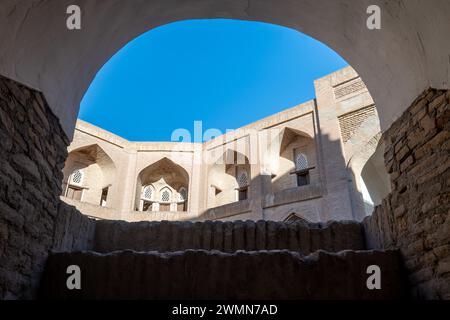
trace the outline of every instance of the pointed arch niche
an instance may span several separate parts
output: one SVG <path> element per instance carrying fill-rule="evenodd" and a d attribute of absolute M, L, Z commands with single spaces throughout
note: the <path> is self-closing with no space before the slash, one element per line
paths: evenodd
<path fill-rule="evenodd" d="M 239 201 L 243 201 L 248 199 L 251 179 L 251 168 L 248 157 L 234 150 L 228 149 L 210 166 L 208 173 L 208 208 L 211 208 Z"/>
<path fill-rule="evenodd" d="M 135 206 L 136 211 L 151 211 L 156 212 L 163 211 L 167 212 L 188 211 L 188 206 L 189 174 L 184 168 L 167 158 L 163 158 L 147 167 L 140 172 L 137 179 Z"/>
<path fill-rule="evenodd" d="M 280 132 L 279 137 L 276 141 L 279 145 L 279 148 L 272 148 L 272 150 L 278 150 L 278 157 L 272 157 L 276 160 L 272 167 L 272 188 L 273 192 L 277 192 L 288 189 L 305 186 L 311 184 L 318 182 L 318 178 L 316 145 L 313 138 L 303 131 L 287 127 Z"/>
<path fill-rule="evenodd" d="M 74 200 L 107 207 L 112 207 L 112 198 L 111 190 L 116 181 L 116 166 L 113 161 L 103 149 L 99 145 L 95 144 L 76 149 L 69 153 L 63 172 L 64 176 L 62 186 L 63 196 Z"/>

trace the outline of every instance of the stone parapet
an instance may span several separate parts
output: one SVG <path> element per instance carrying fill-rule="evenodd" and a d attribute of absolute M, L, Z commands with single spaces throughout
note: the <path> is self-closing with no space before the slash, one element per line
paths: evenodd
<path fill-rule="evenodd" d="M 196 222 L 148 222 L 130 223 L 119 221 L 97 221 L 93 251 L 104 252 L 110 252 L 118 250 L 155 251 L 164 252 L 191 249 L 218 250 L 225 252 L 266 250 L 287 249 L 307 254 L 320 249 L 332 252 L 344 250 L 363 250 L 365 246 L 362 225 L 356 222 L 333 222 L 312 224 L 296 223 L 291 224 L 280 222 L 262 221 L 240 221 L 226 222 L 218 221 Z"/>

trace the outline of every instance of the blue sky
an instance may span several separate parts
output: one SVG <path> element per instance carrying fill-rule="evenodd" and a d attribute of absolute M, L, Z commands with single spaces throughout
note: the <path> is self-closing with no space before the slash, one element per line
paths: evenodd
<path fill-rule="evenodd" d="M 173 23 L 152 30 L 133 40 L 113 56 L 98 73 L 82 101 L 79 118 L 133 141 L 170 141 L 172 133 L 176 128 L 185 128 L 193 133 L 194 121 L 202 121 L 203 130 L 214 128 L 223 131 L 237 128 L 314 98 L 313 81 L 348 65 L 339 55 L 323 44 L 303 34 L 291 29 L 265 23 L 216 19 L 212 20 L 192 20 Z"/>

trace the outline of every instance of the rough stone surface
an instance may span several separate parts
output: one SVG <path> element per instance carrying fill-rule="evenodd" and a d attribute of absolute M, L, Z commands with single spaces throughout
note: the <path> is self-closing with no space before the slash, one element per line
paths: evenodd
<path fill-rule="evenodd" d="M 240 250 L 254 251 L 259 250 L 267 250 L 288 249 L 307 254 L 319 249 L 331 252 L 336 252 L 349 249 L 354 250 L 361 250 L 365 248 L 365 243 L 362 225 L 356 222 L 330 222 L 322 224 L 305 224 L 301 223 L 287 224 L 282 222 L 264 221 L 248 221 L 222 222 L 218 221 L 201 223 L 181 222 L 147 222 L 131 223 L 120 221 L 97 221 L 95 231 L 94 251 L 105 253 L 120 250 L 153 251 L 165 252 L 192 249 L 217 250 L 230 253 Z"/>
<path fill-rule="evenodd" d="M 399 254 L 395 251 L 345 251 L 335 254 L 320 251 L 308 256 L 288 251 L 269 251 L 249 252 L 241 251 L 231 254 L 216 251 L 188 250 L 188 251 L 169 253 L 139 253 L 131 251 L 117 252 L 104 255 L 92 252 L 63 253 L 50 255 L 47 265 L 40 297 L 46 299 L 249 299 L 254 300 L 273 299 L 398 299 L 407 297 L 403 279 Z M 366 268 L 374 263 L 382 269 L 381 290 L 369 290 L 366 285 L 367 277 Z M 67 275 L 66 270 L 69 265 L 78 265 L 82 271 L 81 284 L 82 290 L 68 290 L 66 285 Z"/>
<path fill-rule="evenodd" d="M 448 266 L 450 259 L 450 143 L 450 91 L 441 91 L 430 89 L 421 95 L 408 110 L 383 136 L 386 145 L 385 162 L 391 176 L 392 192 L 375 211 L 373 215 L 364 221 L 367 238 L 368 248 L 399 248 L 405 262 L 414 294 L 417 298 L 436 299 L 450 299 L 450 272 Z"/>
<path fill-rule="evenodd" d="M 61 203 L 58 196 L 61 192 L 62 169 L 67 155 L 68 142 L 58 120 L 52 113 L 41 93 L 0 76 L 0 257 L 0 299 L 30 298 L 34 297 L 48 252 L 54 247 L 63 250 L 78 250 L 86 247 L 84 240 L 92 229 L 91 220 L 77 212 L 73 208 Z"/>
<path fill-rule="evenodd" d="M 76 208 L 68 205 L 61 201 L 59 205 L 58 215 L 56 220 L 53 241 L 52 250 L 58 252 L 66 252 L 88 250 L 92 249 L 94 240 L 96 221 L 87 217 L 79 212 Z"/>

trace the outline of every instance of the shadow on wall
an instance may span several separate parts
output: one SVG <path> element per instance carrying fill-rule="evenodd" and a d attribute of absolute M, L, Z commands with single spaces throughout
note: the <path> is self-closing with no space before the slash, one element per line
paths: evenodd
<path fill-rule="evenodd" d="M 315 131 L 314 138 L 299 129 L 284 125 L 281 130 L 275 130 L 272 138 L 264 149 L 260 147 L 258 164 L 251 164 L 247 155 L 253 154 L 246 136 L 225 143 L 226 151 L 211 157 L 216 162 L 207 169 L 206 194 L 207 208 L 205 212 L 200 212 L 199 220 L 214 220 L 218 219 L 285 220 L 293 214 L 306 220 L 314 222 L 332 220 L 361 220 L 372 213 L 373 207 L 372 194 L 374 199 L 380 199 L 389 191 L 383 188 L 383 183 L 390 183 L 387 176 L 384 181 L 382 174 L 386 175 L 382 159 L 383 145 L 379 145 L 379 135 L 375 136 L 368 145 L 373 146 L 373 156 L 371 148 L 359 147 L 364 150 L 353 156 L 346 167 L 344 152 L 340 139 L 330 140 L 328 134 L 322 134 L 320 128 Z M 128 221 L 153 220 L 167 219 L 172 220 L 191 220 L 197 217 L 198 212 L 191 212 L 188 207 L 190 178 L 188 172 L 176 162 L 165 157 L 147 166 L 139 173 L 136 181 L 133 218 L 128 214 L 126 219 L 107 195 L 114 196 L 117 186 L 121 182 L 116 181 L 116 165 L 101 147 L 94 144 L 85 147 L 77 148 L 69 154 L 64 171 L 63 192 L 64 200 L 88 215 L 104 219 L 119 219 L 123 217 Z M 241 138 L 246 149 L 242 153 L 233 149 Z M 107 213 L 98 209 L 110 209 Z M 364 182 L 361 172 L 366 173 Z M 366 184 L 370 185 L 370 190 L 365 189 Z"/>
<path fill-rule="evenodd" d="M 381 205 L 383 200 L 391 191 L 391 187 L 390 178 L 388 174 L 384 162 L 385 144 L 381 141 L 374 153 L 369 159 L 365 165 L 361 173 L 361 178 L 365 188 L 367 193 L 363 192 L 363 198 L 365 203 L 371 203 L 375 206 Z"/>
<path fill-rule="evenodd" d="M 245 160 L 244 164 L 237 162 L 227 165 L 213 165 L 208 174 L 209 200 L 209 208 L 196 219 L 201 221 L 212 220 L 256 220 L 260 219 L 281 221 L 289 218 L 294 214 L 299 217 L 312 222 L 335 220 L 356 220 L 360 221 L 367 215 L 364 209 L 363 194 L 356 185 L 355 178 L 348 178 L 346 165 L 340 140 L 330 140 L 327 135 L 321 135 L 320 130 L 316 140 L 296 130 L 287 127 L 280 136 L 280 142 L 276 157 L 269 157 L 270 150 L 266 152 L 269 158 L 275 160 L 270 162 L 271 171 L 255 175 L 243 186 L 239 173 L 239 166 L 248 170 L 246 177 L 251 176 L 250 167 L 247 157 L 239 155 Z M 210 200 L 216 199 L 225 189 L 228 193 L 227 202 L 222 204 Z M 240 158 L 237 152 L 228 150 L 222 157 L 235 160 Z M 357 201 L 361 202 L 357 208 L 361 208 L 362 212 L 354 212 L 352 203 Z M 324 159 L 322 148 L 326 148 L 328 157 Z M 240 192 L 244 187 L 246 196 L 242 197 Z M 227 181 L 229 186 L 222 187 Z M 228 154 L 234 155 L 229 158 Z"/>
<path fill-rule="evenodd" d="M 385 147 L 384 143 L 381 139 L 381 133 L 378 133 L 366 142 L 362 142 L 357 148 L 347 165 L 347 169 L 350 183 L 350 188 L 352 196 L 352 205 L 353 211 L 361 214 L 356 217 L 360 220 L 372 214 L 375 207 L 381 203 L 383 198 L 387 196 L 391 190 L 390 179 L 384 164 L 384 151 Z"/>

